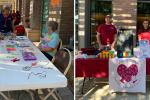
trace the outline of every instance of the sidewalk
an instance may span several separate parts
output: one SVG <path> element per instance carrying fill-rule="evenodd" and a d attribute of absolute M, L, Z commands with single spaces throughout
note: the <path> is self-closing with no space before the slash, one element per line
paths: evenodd
<path fill-rule="evenodd" d="M 76 78 L 76 100 L 150 100 L 150 81 L 146 82 L 146 90 L 147 88 L 146 92 L 147 90 L 146 94 L 138 93 L 133 94 L 135 93 L 109 93 L 109 88 L 108 81 L 104 81 L 104 79 L 97 79 L 103 83 L 98 83 L 94 84 L 94 79 L 88 80 L 87 78 L 86 80 L 84 88 L 84 94 L 81 94 L 81 91 L 83 82 L 83 78 Z M 103 81 L 105 82 L 102 82 Z"/>

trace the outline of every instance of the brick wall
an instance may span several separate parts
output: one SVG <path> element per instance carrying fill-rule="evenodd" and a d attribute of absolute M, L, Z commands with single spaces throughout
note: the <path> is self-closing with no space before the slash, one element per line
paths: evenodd
<path fill-rule="evenodd" d="M 121 27 L 128 29 L 132 29 L 135 34 L 136 32 L 136 27 L 137 21 L 136 23 L 137 15 L 137 0 L 112 0 L 112 4 L 113 12 L 112 10 L 113 15 L 113 19 L 114 23 L 118 28 Z M 136 44 L 136 37 L 134 34 L 133 41 L 133 46 L 137 45 Z"/>
<path fill-rule="evenodd" d="M 137 12 L 137 0 L 112 0 L 112 4 L 113 12 L 112 10 L 113 14 L 113 17 L 115 25 L 117 25 L 117 27 L 123 27 L 129 29 L 133 29 L 134 31 L 136 30 L 136 26 Z"/>
<path fill-rule="evenodd" d="M 62 40 L 64 45 L 68 45 L 69 43 L 69 38 L 74 35 L 74 20 L 73 22 L 74 17 L 72 16 L 74 16 L 74 12 L 73 7 L 74 9 L 74 4 L 73 0 L 62 0 L 61 16 L 60 19 L 60 36 Z"/>

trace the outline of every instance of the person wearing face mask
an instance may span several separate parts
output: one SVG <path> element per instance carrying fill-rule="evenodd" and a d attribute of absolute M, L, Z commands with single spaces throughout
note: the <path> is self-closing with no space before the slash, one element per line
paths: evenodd
<path fill-rule="evenodd" d="M 145 32 L 150 32 L 149 21 L 148 20 L 144 20 L 142 24 L 142 26 L 138 31 L 138 35 Z"/>
<path fill-rule="evenodd" d="M 45 36 L 42 38 L 41 37 L 41 42 L 39 46 L 39 48 L 46 57 L 50 60 L 52 60 L 52 59 L 56 52 L 56 49 L 59 43 L 60 38 L 59 37 L 58 32 L 57 34 L 58 23 L 54 21 L 49 21 L 47 24 L 46 31 L 47 31 Z"/>
<path fill-rule="evenodd" d="M 98 26 L 97 31 L 97 41 L 99 46 L 99 50 L 103 49 L 104 48 L 109 45 L 110 50 L 111 49 L 114 49 L 115 43 L 116 45 L 117 34 L 117 30 L 113 24 L 112 26 L 112 17 L 110 15 L 106 15 L 105 18 L 105 23 Z"/>
<path fill-rule="evenodd" d="M 0 33 L 5 36 L 12 36 L 10 35 L 15 36 L 15 33 L 13 33 L 14 31 L 14 21 L 10 13 L 10 8 L 6 6 L 7 7 L 4 7 L 1 14 L 0 15 Z"/>

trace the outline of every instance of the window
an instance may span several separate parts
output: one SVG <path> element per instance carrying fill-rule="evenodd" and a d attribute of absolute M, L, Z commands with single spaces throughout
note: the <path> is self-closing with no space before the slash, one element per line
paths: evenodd
<path fill-rule="evenodd" d="M 140 0 L 140 2 L 138 2 L 137 9 L 137 30 L 141 27 L 143 20 L 148 19 L 150 22 L 150 0 L 149 2 L 144 0 L 145 1 Z"/>

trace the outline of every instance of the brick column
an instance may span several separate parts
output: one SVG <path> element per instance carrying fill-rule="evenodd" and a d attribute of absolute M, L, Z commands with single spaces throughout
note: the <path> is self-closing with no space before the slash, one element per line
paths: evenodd
<path fill-rule="evenodd" d="M 16 0 L 16 9 L 14 10 L 18 10 L 18 4 L 19 0 Z"/>
<path fill-rule="evenodd" d="M 62 0 L 61 16 L 60 19 L 60 36 L 63 41 L 63 44 L 69 44 L 69 38 L 74 35 L 74 19 L 73 21 L 74 17 L 74 4 L 73 0 Z"/>
<path fill-rule="evenodd" d="M 26 17 L 29 17 L 30 9 L 30 0 L 23 0 L 23 23 L 26 27 L 25 22 Z"/>
<path fill-rule="evenodd" d="M 19 8 L 18 9 L 21 15 L 22 13 L 22 0 L 18 0 L 19 4 L 18 5 Z"/>
<path fill-rule="evenodd" d="M 42 0 L 33 0 L 33 12 L 31 18 L 31 28 L 34 29 L 38 29 L 39 30 L 40 29 L 41 21 L 41 12 Z"/>
<path fill-rule="evenodd" d="M 86 0 L 79 0 L 79 2 L 78 6 L 79 4 L 78 9 L 78 39 L 79 41 L 78 40 L 79 44 L 79 48 L 81 48 L 85 47 L 85 4 Z"/>
<path fill-rule="evenodd" d="M 114 21 L 113 19 L 114 24 L 118 27 L 121 27 L 129 29 L 133 29 L 134 33 L 136 31 L 136 27 L 137 11 L 137 0 L 112 0 L 113 9 L 112 13 L 113 11 L 113 17 Z"/>

